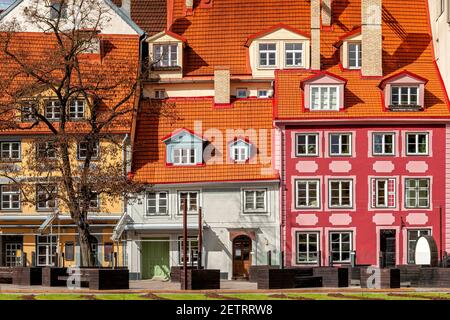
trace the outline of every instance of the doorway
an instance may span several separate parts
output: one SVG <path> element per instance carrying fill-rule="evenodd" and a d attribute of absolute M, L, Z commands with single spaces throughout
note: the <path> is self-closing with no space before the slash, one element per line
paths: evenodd
<path fill-rule="evenodd" d="M 142 242 L 141 269 L 142 279 L 152 279 L 165 280 L 170 277 L 169 248 L 169 238 L 152 238 Z"/>
<path fill-rule="evenodd" d="M 249 271 L 251 264 L 251 259 L 250 254 L 252 247 L 252 241 L 248 236 L 243 235 L 236 237 L 233 241 L 233 279 L 248 279 L 249 275 Z"/>
<path fill-rule="evenodd" d="M 396 230 L 380 230 L 380 267 L 385 268 L 392 267 L 396 267 Z"/>

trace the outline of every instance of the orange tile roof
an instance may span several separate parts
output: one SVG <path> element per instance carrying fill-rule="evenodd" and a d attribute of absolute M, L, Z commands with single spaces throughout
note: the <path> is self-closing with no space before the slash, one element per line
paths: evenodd
<path fill-rule="evenodd" d="M 145 183 L 180 183 L 261 180 L 267 180 L 278 179 L 278 175 L 272 170 L 272 153 L 271 149 L 272 139 L 272 101 L 268 99 L 252 99 L 238 100 L 232 103 L 232 108 L 214 109 L 214 103 L 212 98 L 183 98 L 178 99 L 171 99 L 166 102 L 154 100 L 143 100 L 138 117 L 133 157 L 133 171 L 137 181 Z M 217 154 L 223 159 L 223 163 L 207 163 L 202 166 L 186 167 L 166 166 L 165 155 L 165 145 L 161 139 L 182 128 L 195 131 L 195 124 L 199 120 L 203 130 L 198 134 L 202 134 L 206 139 L 213 128 L 223 134 L 222 138 L 209 139 L 218 150 Z M 262 135 L 258 136 L 258 141 L 254 142 L 258 149 L 255 163 L 238 164 L 227 161 L 227 132 L 229 130 L 244 130 L 253 129 L 257 132 L 267 133 L 267 145 L 259 143 Z M 158 117 L 159 113 L 165 114 Z M 224 149 L 219 147 L 223 145 Z"/>
<path fill-rule="evenodd" d="M 361 79 L 359 73 L 350 71 L 342 71 L 339 65 L 339 51 L 334 47 L 342 37 L 361 26 L 361 0 L 333 1 L 333 29 L 321 31 L 322 68 L 349 80 L 345 93 L 346 105 L 346 112 L 332 113 L 298 113 L 301 109 L 302 95 L 299 82 L 312 74 L 307 71 L 279 71 L 277 82 L 277 114 L 278 118 L 350 117 L 392 116 L 397 117 L 428 117 L 450 116 L 447 104 L 447 98 L 434 62 L 427 10 L 427 0 L 416 0 L 405 5 L 404 1 L 394 0 L 383 0 L 383 61 L 384 77 L 388 77 L 405 69 L 429 80 L 426 89 L 425 103 L 429 107 L 423 112 L 401 112 L 395 113 L 382 111 L 380 90 L 378 86 L 380 79 Z M 215 66 L 229 66 L 232 74 L 237 75 L 250 74 L 247 65 L 247 50 L 245 44 L 249 36 L 253 35 L 279 24 L 284 24 L 306 33 L 310 33 L 310 2 L 295 0 L 276 1 L 266 0 L 213 0 L 213 6 L 208 8 L 198 5 L 200 0 L 196 0 L 193 16 L 185 16 L 183 10 L 184 0 L 174 0 L 174 18 L 172 30 L 187 38 L 185 76 L 211 75 Z"/>
<path fill-rule="evenodd" d="M 332 32 L 323 31 L 321 35 L 322 63 L 324 69 L 348 80 L 345 90 L 345 110 L 338 112 L 302 112 L 303 92 L 300 88 L 302 81 L 312 75 L 311 71 L 278 71 L 276 82 L 276 96 L 275 119 L 317 119 L 386 117 L 393 118 L 421 118 L 450 117 L 449 105 L 445 90 L 435 63 L 428 21 L 426 0 L 418 0 L 405 6 L 402 1 L 383 0 L 383 62 L 384 80 L 406 70 L 428 81 L 425 87 L 425 110 L 420 112 L 392 112 L 384 110 L 382 100 L 382 91 L 379 87 L 382 79 L 362 79 L 359 72 L 344 70 L 339 66 L 339 52 L 332 46 L 347 32 L 337 24 Z M 339 21 L 351 21 L 358 22 L 360 14 L 352 18 L 349 14 L 360 10 L 359 1 L 352 1 L 358 5 L 350 11 L 346 7 L 340 16 Z M 334 2 L 338 7 L 343 5 L 339 2 Z"/>
<path fill-rule="evenodd" d="M 87 58 L 80 59 L 80 63 L 84 81 L 97 80 L 97 75 L 102 75 L 103 81 L 99 84 L 103 86 L 108 84 L 116 87 L 103 93 L 107 99 L 103 100 L 106 109 L 119 103 L 129 91 L 129 83 L 136 81 L 139 61 L 139 36 L 111 35 L 102 35 L 102 56 L 101 60 Z M 14 52 L 24 54 L 23 59 L 28 63 L 47 68 L 56 65 L 48 62 L 51 54 L 55 54 L 54 43 L 54 36 L 37 33 L 18 33 L 13 36 L 11 47 Z M 30 86 L 33 81 L 32 77 L 26 77 L 14 63 L 0 51 L 0 79 L 3 79 L 3 84 L 8 83 L 8 90 L 14 94 L 18 89 Z M 40 124 L 30 129 L 19 129 L 28 127 L 30 123 L 18 123 L 19 127 L 15 129 L 8 129 L 0 130 L 0 135 L 15 134 L 44 134 L 50 132 L 45 124 Z M 110 126 L 108 131 L 118 133 L 130 133 L 132 113 L 131 112 L 116 121 L 114 125 Z M 67 131 L 81 132 L 82 128 L 80 122 L 67 124 Z M 134 96 L 120 108 L 132 110 L 135 100 Z M 1 95 L 0 100 L 1 105 L 11 104 L 12 99 L 6 95 Z M 19 76 L 9 83 L 8 78 L 17 71 L 21 72 Z M 125 81 L 117 86 L 118 79 Z"/>

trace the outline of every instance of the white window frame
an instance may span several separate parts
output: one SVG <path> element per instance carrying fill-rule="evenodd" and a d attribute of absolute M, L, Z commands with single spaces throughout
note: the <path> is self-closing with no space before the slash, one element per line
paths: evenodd
<path fill-rule="evenodd" d="M 54 193 L 54 199 L 48 198 L 48 192 L 45 192 L 50 189 L 51 185 L 45 185 L 37 184 L 36 187 L 36 200 L 37 198 L 36 205 L 36 209 L 39 211 L 46 211 L 53 210 L 58 207 L 57 194 L 57 187 L 53 185 L 54 189 L 53 187 L 52 193 Z M 39 197 L 41 194 L 45 194 L 46 198 L 45 203 L 45 207 L 41 207 L 40 204 Z M 49 206 L 49 202 L 54 202 L 54 206 Z M 43 190 L 42 192 L 40 187 L 44 186 Z"/>
<path fill-rule="evenodd" d="M 405 186 L 405 208 L 408 209 L 429 209 L 431 204 L 431 194 L 432 190 L 431 183 L 431 179 L 427 177 L 418 177 L 416 178 L 405 178 L 404 182 Z M 427 198 L 428 205 L 426 206 L 421 206 L 420 204 L 420 200 L 421 198 L 419 197 L 420 191 L 424 191 L 426 190 L 427 192 Z M 415 201 L 415 205 L 411 206 L 408 205 L 410 199 L 408 190 L 414 190 L 415 194 L 414 197 Z M 421 187 L 419 187 L 420 180 L 427 180 L 428 182 L 428 186 L 427 188 Z M 417 186 L 413 188 L 409 187 L 407 183 L 411 180 L 415 180 Z"/>
<path fill-rule="evenodd" d="M 409 85 L 408 86 L 404 85 L 393 85 L 392 87 L 391 85 L 391 90 L 390 101 L 391 105 L 400 106 L 407 105 L 411 105 L 411 89 L 413 88 L 417 90 L 417 99 L 416 97 L 417 102 L 416 105 L 420 106 L 420 90 L 419 86 Z M 406 88 L 409 89 L 408 90 L 408 103 L 406 104 L 402 103 L 401 94 L 402 89 Z M 393 101 L 394 89 L 398 89 L 398 104 L 394 104 Z"/>
<path fill-rule="evenodd" d="M 268 98 L 269 98 L 269 89 L 258 89 L 257 92 L 257 98 L 263 99 Z"/>
<path fill-rule="evenodd" d="M 266 69 L 273 69 L 277 68 L 278 64 L 278 43 L 274 42 L 262 42 L 257 44 L 258 58 L 258 62 L 259 68 Z M 263 45 L 275 45 L 275 49 L 274 50 L 266 49 L 261 50 L 260 46 Z M 270 53 L 275 53 L 275 64 L 273 65 L 269 64 L 270 58 L 269 60 Z M 267 64 L 263 65 L 261 62 L 261 54 L 264 53 L 266 58 Z"/>
<path fill-rule="evenodd" d="M 157 43 L 153 44 L 153 58 L 156 63 L 156 66 L 159 67 L 165 68 L 166 67 L 179 67 L 179 63 L 178 44 L 170 43 Z M 163 57 L 165 48 L 167 48 L 167 53 L 168 57 L 167 64 L 163 63 L 164 62 Z M 175 65 L 172 59 L 172 55 L 174 46 L 175 48 L 176 56 L 176 60 Z M 156 56 L 158 51 L 160 51 L 160 56 Z M 157 49 L 157 48 L 161 48 L 162 49 Z"/>
<path fill-rule="evenodd" d="M 196 266 L 198 261 L 198 253 L 199 245 L 198 238 L 194 236 L 188 236 L 187 239 L 187 264 Z M 183 265 L 183 237 L 179 236 L 178 239 L 178 263 L 179 265 Z M 197 250 L 194 250 L 194 252 L 192 256 L 193 259 L 194 257 L 194 261 L 191 261 L 191 251 L 195 246 L 192 245 L 192 241 L 197 243 Z"/>
<path fill-rule="evenodd" d="M 338 250 L 339 256 L 339 260 L 334 260 L 331 262 L 336 263 L 347 263 L 351 261 L 351 253 L 353 250 L 353 232 L 349 231 L 331 231 L 329 234 L 329 241 L 330 255 L 332 258 L 333 254 L 331 253 L 336 252 L 332 250 L 332 243 L 333 243 L 332 239 L 332 235 L 335 234 L 339 234 L 339 241 L 338 239 L 339 247 L 339 252 Z M 349 259 L 347 260 L 343 260 L 342 257 L 344 251 L 342 249 L 342 243 L 343 245 L 342 236 L 344 234 L 349 234 Z"/>
<path fill-rule="evenodd" d="M 50 147 L 48 146 L 54 143 L 50 141 L 46 141 L 48 142 L 38 142 L 36 145 L 36 155 L 38 159 L 43 159 L 41 158 L 50 159 L 56 159 L 56 149 L 57 148 L 53 147 L 54 156 L 49 156 L 48 154 L 50 151 Z M 45 150 L 42 150 L 41 146 L 45 146 Z M 42 153 L 45 153 L 45 156 L 42 156 Z"/>
<path fill-rule="evenodd" d="M 383 132 L 373 132 L 372 135 L 372 155 L 377 156 L 394 156 L 395 154 L 395 140 L 396 138 L 395 133 Z M 376 149 L 376 141 L 375 137 L 378 135 L 382 135 L 382 140 L 381 145 L 382 151 L 381 153 L 377 153 L 375 147 Z M 386 136 L 392 136 L 392 152 L 390 153 L 386 152 Z"/>
<path fill-rule="evenodd" d="M 46 101 L 45 106 L 45 117 L 50 121 L 57 121 L 61 120 L 61 114 L 62 108 L 59 100 L 51 99 Z M 59 111 L 55 111 L 58 109 L 59 107 Z"/>
<path fill-rule="evenodd" d="M 10 211 L 20 211 L 21 209 L 21 191 L 19 187 L 13 185 L 7 184 L 5 185 L 1 185 L 1 200 L 0 202 L 1 210 Z M 17 195 L 18 199 L 17 201 L 16 201 L 12 199 Z M 8 202 L 8 208 L 7 208 L 3 205 Z M 16 203 L 17 207 L 12 206 Z M 5 195 L 7 198 L 7 200 L 4 199 Z M 17 188 L 14 191 L 13 188 Z"/>
<path fill-rule="evenodd" d="M 417 156 L 428 156 L 429 154 L 429 147 L 430 137 L 429 133 L 425 132 L 407 132 L 405 135 L 405 139 L 406 155 Z M 419 136 L 421 135 L 425 135 L 426 137 L 426 152 L 423 153 L 419 152 Z M 414 152 L 409 152 L 409 136 L 415 136 L 415 147 L 416 151 Z"/>
<path fill-rule="evenodd" d="M 297 157 L 317 157 L 319 154 L 319 134 L 317 133 L 296 133 L 295 136 L 295 153 Z M 299 137 L 301 136 L 305 136 L 305 147 L 306 152 L 305 154 L 299 153 L 299 147 L 298 149 L 299 143 Z M 309 145 L 310 147 L 309 139 L 312 135 L 316 137 L 316 141 L 315 146 L 316 150 L 315 153 L 309 153 Z"/>
<path fill-rule="evenodd" d="M 21 160 L 21 142 L 19 141 L 4 141 L 0 142 L 0 160 L 3 161 L 17 161 Z M 14 151 L 18 153 L 18 157 L 13 157 L 13 156 Z M 8 156 L 4 158 L 3 154 L 4 152 L 8 154 Z M 18 147 L 16 151 L 13 147 L 15 145 Z M 4 146 L 7 146 L 7 150 L 4 150 Z"/>
<path fill-rule="evenodd" d="M 190 148 L 173 148 L 172 151 L 172 160 L 173 165 L 178 165 L 182 166 L 186 165 L 187 166 L 192 165 L 196 165 L 197 164 L 196 160 L 197 154 L 196 155 L 197 151 L 196 148 L 192 147 Z M 180 153 L 177 157 L 176 152 L 180 152 Z M 183 159 L 186 159 L 186 162 L 183 161 Z M 186 152 L 186 154 L 185 155 L 182 153 Z M 191 161 L 193 157 L 194 161 Z M 178 161 L 175 160 L 178 158 Z"/>
<path fill-rule="evenodd" d="M 155 89 L 154 92 L 154 97 L 155 99 L 159 99 L 161 100 L 167 98 L 166 90 L 161 88 L 162 89 Z"/>
<path fill-rule="evenodd" d="M 75 120 L 84 119 L 85 115 L 85 101 L 81 99 L 74 99 L 76 100 L 71 100 L 69 103 L 69 117 L 71 120 Z"/>
<path fill-rule="evenodd" d="M 333 209 L 346 209 L 353 208 L 353 204 L 354 184 L 353 179 L 329 179 L 328 182 L 328 208 Z M 339 200 L 339 204 L 337 205 L 332 205 L 332 190 L 331 185 L 334 181 L 339 183 L 338 193 L 339 192 L 338 198 Z M 344 182 L 348 182 L 350 183 L 349 188 L 349 205 L 343 205 L 343 188 L 342 186 Z"/>
<path fill-rule="evenodd" d="M 36 243 L 36 265 L 39 266 L 54 266 L 56 262 L 57 244 L 58 246 L 57 237 L 57 236 L 50 235 L 48 236 L 37 236 Z M 45 253 L 41 254 L 39 248 L 41 247 L 45 249 Z M 45 263 L 40 263 L 40 257 L 46 258 L 45 259 Z M 47 241 L 40 241 L 40 239 L 45 237 Z"/>
<path fill-rule="evenodd" d="M 5 265 L 6 267 L 10 267 L 21 266 L 22 264 L 22 258 L 21 256 L 17 256 L 17 252 L 18 250 L 22 251 L 23 247 L 22 243 L 16 242 L 6 242 L 5 245 Z"/>
<path fill-rule="evenodd" d="M 263 188 L 259 188 L 254 189 L 243 189 L 243 213 L 246 214 L 264 214 L 268 212 L 267 207 L 268 209 L 268 190 Z M 256 208 L 257 200 L 256 194 L 259 192 L 263 192 L 264 194 L 264 208 Z M 253 208 L 249 209 L 246 208 L 247 198 L 247 192 L 252 192 L 253 194 Z"/>
<path fill-rule="evenodd" d="M 394 178 L 373 178 L 371 183 L 372 189 L 373 189 L 373 183 L 375 183 L 375 190 L 373 190 L 372 191 L 372 196 L 375 195 L 375 204 L 374 208 L 394 208 L 396 207 L 397 195 L 397 190 L 396 179 Z M 380 182 L 384 183 L 385 187 L 384 201 L 383 204 L 379 204 L 379 186 L 378 182 Z M 390 180 L 394 180 L 394 191 L 390 192 L 389 191 L 389 184 Z M 394 203 L 393 205 L 389 205 L 389 198 L 390 194 L 394 196 Z M 373 198 L 371 198 L 371 203 Z"/>
<path fill-rule="evenodd" d="M 352 156 L 353 144 L 353 134 L 351 133 L 329 133 L 328 139 L 329 147 L 329 155 L 333 157 Z M 348 136 L 349 138 L 349 152 L 347 153 L 343 153 L 342 150 L 343 145 L 342 142 L 342 136 Z M 338 146 L 339 148 L 339 152 L 337 153 L 333 153 L 332 146 L 332 137 L 335 136 L 339 136 Z"/>
<path fill-rule="evenodd" d="M 200 206 L 201 200 L 200 195 L 200 191 L 198 190 L 181 190 L 177 192 L 178 213 L 178 215 L 183 215 L 182 203 L 181 198 L 181 194 L 186 193 L 187 195 L 187 203 L 188 207 L 187 214 L 189 215 L 193 215 L 198 214 Z M 197 210 L 189 210 L 190 206 L 191 195 L 192 193 L 196 193 L 196 202 Z"/>
<path fill-rule="evenodd" d="M 86 141 L 82 141 L 78 143 L 77 148 L 77 156 L 78 160 L 85 160 L 86 158 L 86 156 L 82 156 L 81 153 L 83 152 L 87 152 L 87 146 L 84 147 L 82 146 L 88 143 Z M 91 159 L 91 160 L 95 160 L 99 159 L 100 151 L 100 142 L 98 141 L 96 141 L 93 148 L 93 153 Z"/>
<path fill-rule="evenodd" d="M 169 215 L 169 192 L 167 191 L 147 191 L 146 194 L 146 216 L 149 217 L 165 216 Z M 151 194 L 155 195 L 154 201 L 155 199 L 155 213 L 151 213 L 149 212 L 149 208 L 151 207 L 149 203 Z M 161 194 L 165 194 L 165 198 L 166 204 L 165 206 L 166 210 L 165 212 L 161 212 L 160 207 Z"/>
<path fill-rule="evenodd" d="M 340 86 L 336 85 L 310 85 L 310 94 L 309 109 L 312 111 L 339 111 L 340 107 Z M 336 91 L 336 106 L 332 108 L 331 106 L 331 102 L 330 89 L 335 87 Z M 317 108 L 315 106 L 314 108 L 313 90 L 317 88 L 318 90 L 319 100 Z M 328 95 L 327 104 L 322 109 L 322 90 L 326 90 Z"/>
<path fill-rule="evenodd" d="M 237 88 L 236 91 L 236 98 L 242 98 L 240 99 L 247 98 L 248 98 L 248 89 L 246 88 Z"/>
<path fill-rule="evenodd" d="M 348 68 L 352 70 L 357 70 L 362 68 L 362 43 L 357 41 L 351 41 L 347 43 L 348 53 Z M 355 57 L 356 65 L 354 66 L 351 65 L 350 58 L 350 46 L 353 45 L 357 46 L 358 49 L 356 50 Z"/>
<path fill-rule="evenodd" d="M 296 263 L 299 264 L 316 264 L 319 262 L 321 250 L 320 249 L 320 232 L 318 231 L 296 231 Z M 306 253 L 306 258 L 305 262 L 300 260 L 299 241 L 300 243 L 299 238 L 301 234 L 305 234 L 306 236 L 306 252 L 302 253 Z M 310 235 L 315 235 L 316 237 L 317 252 L 312 251 L 310 251 L 310 244 L 315 242 L 310 241 Z M 317 257 L 315 260 L 311 259 L 310 258 L 310 253 L 317 253 Z"/>
<path fill-rule="evenodd" d="M 304 65 L 304 48 L 305 46 L 303 42 L 285 42 L 284 45 L 284 54 L 285 68 L 296 68 L 303 67 Z M 300 45 L 301 49 L 300 50 L 292 49 L 287 49 L 288 44 L 289 45 Z M 294 63 L 292 64 L 288 64 L 287 61 L 287 57 L 288 53 L 293 55 L 292 59 Z M 300 53 L 300 64 L 295 64 L 295 59 L 296 59 L 295 55 L 297 54 Z"/>
<path fill-rule="evenodd" d="M 431 228 L 419 228 L 417 229 L 407 229 L 407 264 L 415 264 L 415 259 L 411 260 L 410 257 L 410 255 L 411 245 L 413 241 L 414 245 L 416 244 L 417 240 L 411 240 L 410 237 L 410 233 L 413 232 L 417 233 L 418 239 L 421 235 L 419 234 L 422 233 L 427 232 L 430 237 L 432 235 L 432 231 Z"/>
<path fill-rule="evenodd" d="M 295 205 L 297 209 L 320 209 L 321 205 L 321 194 L 320 189 L 321 181 L 318 179 L 296 179 L 295 182 Z M 309 203 L 311 202 L 311 198 L 309 192 L 311 190 L 310 185 L 313 183 L 317 184 L 316 185 L 316 195 L 317 193 L 316 200 L 317 204 L 316 206 L 310 205 L 300 205 L 299 202 L 299 184 L 301 183 L 306 183 L 306 202 Z"/>
<path fill-rule="evenodd" d="M 236 143 L 233 143 L 230 147 L 230 157 L 234 162 L 241 163 L 248 161 L 250 157 L 249 151 L 250 147 L 251 146 L 247 144 L 243 145 L 236 145 Z M 238 154 L 238 158 L 236 158 L 236 150 L 239 150 L 237 156 Z"/>

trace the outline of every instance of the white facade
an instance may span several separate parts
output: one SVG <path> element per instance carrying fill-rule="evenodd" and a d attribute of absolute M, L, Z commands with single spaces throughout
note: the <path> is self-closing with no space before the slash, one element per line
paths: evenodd
<path fill-rule="evenodd" d="M 439 67 L 443 79 L 448 93 L 450 94 L 450 43 L 450 0 L 429 0 L 430 19 L 433 37 L 433 41 L 436 61 Z"/>
<path fill-rule="evenodd" d="M 182 224 L 182 217 L 179 213 L 178 202 L 179 192 L 188 190 L 200 191 L 200 204 L 203 214 L 203 245 L 202 266 L 209 269 L 220 269 L 222 278 L 231 279 L 233 275 L 233 237 L 240 235 L 248 235 L 251 239 L 251 265 L 268 265 L 268 252 L 271 251 L 271 265 L 278 265 L 280 253 L 279 233 L 280 229 L 279 212 L 279 187 L 278 182 L 237 183 L 229 183 L 217 184 L 153 186 L 151 191 L 168 191 L 168 215 L 156 217 L 146 215 L 146 197 L 143 193 L 131 202 L 128 209 L 130 221 L 127 225 L 125 233 L 128 242 L 127 255 L 129 269 L 133 278 L 141 278 L 142 256 L 141 250 L 143 243 L 150 242 L 154 239 L 169 242 L 169 255 L 170 267 L 181 265 L 180 254 L 180 241 L 183 233 Z M 266 212 L 252 213 L 245 213 L 243 205 L 244 190 L 266 190 Z M 188 216 L 189 237 L 198 238 L 198 214 Z"/>

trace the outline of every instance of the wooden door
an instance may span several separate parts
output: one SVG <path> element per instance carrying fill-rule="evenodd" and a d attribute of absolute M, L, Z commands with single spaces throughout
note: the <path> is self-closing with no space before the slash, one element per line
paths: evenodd
<path fill-rule="evenodd" d="M 380 235 L 380 248 L 382 260 L 381 267 L 394 267 L 396 264 L 396 230 L 381 230 Z"/>
<path fill-rule="evenodd" d="M 250 252 L 251 254 L 252 244 L 251 239 L 247 236 L 237 236 L 233 241 L 233 278 L 244 278 L 248 279 L 249 275 L 249 271 L 251 264 L 251 259 Z"/>

